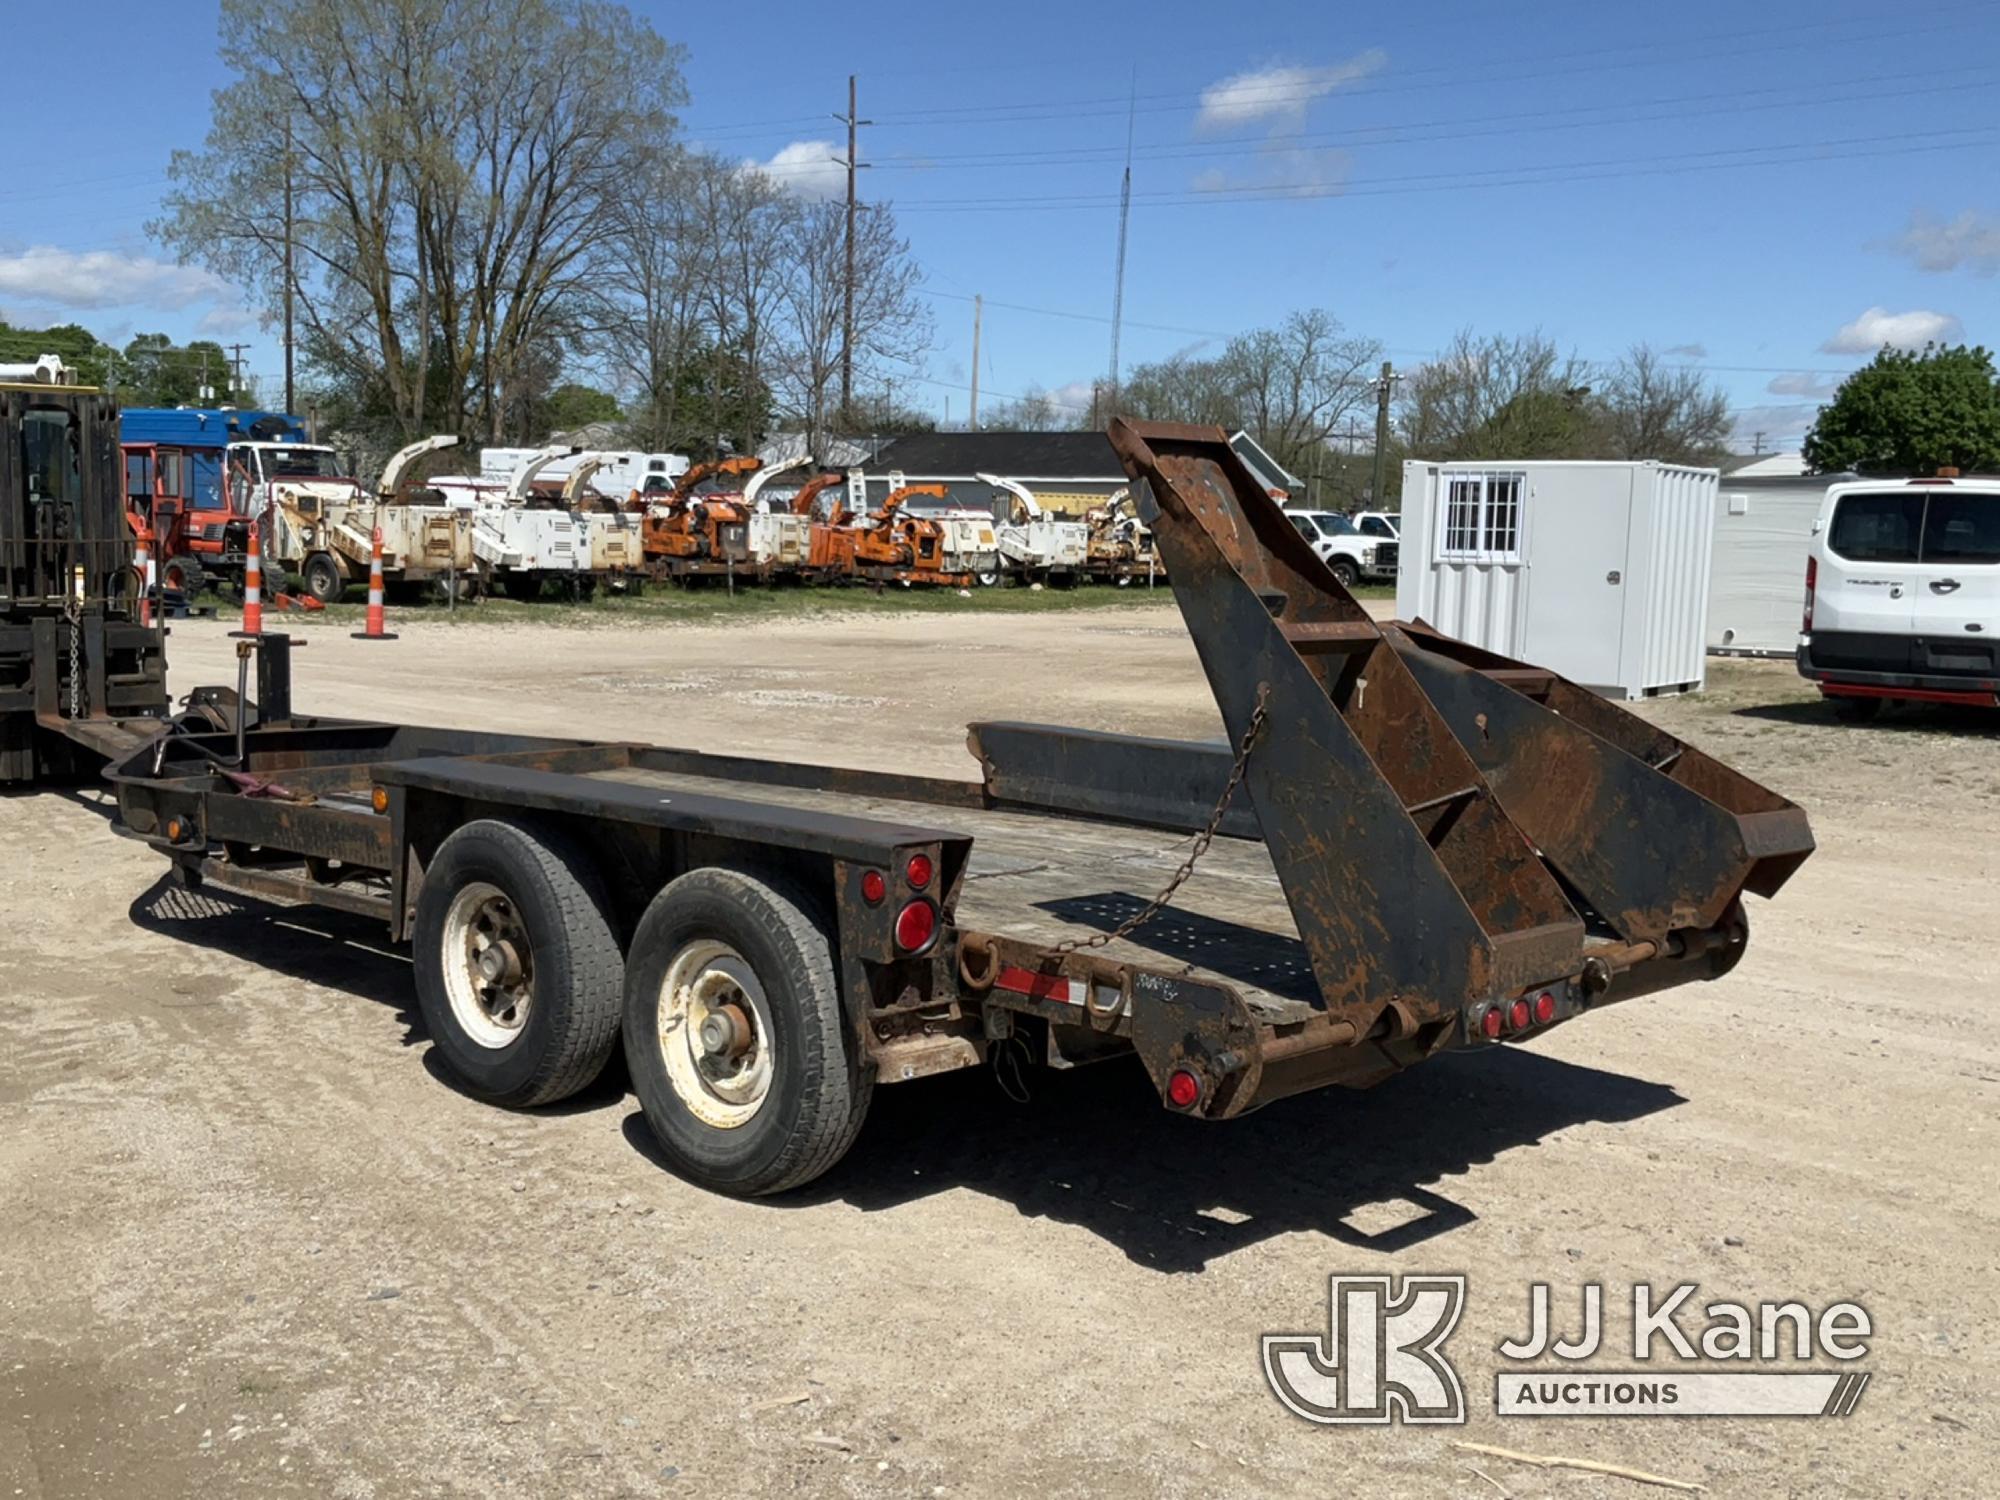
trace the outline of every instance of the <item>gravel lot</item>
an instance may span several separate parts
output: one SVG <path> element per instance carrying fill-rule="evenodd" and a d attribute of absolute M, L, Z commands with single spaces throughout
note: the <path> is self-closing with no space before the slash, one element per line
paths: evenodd
<path fill-rule="evenodd" d="M 1630 1465 L 1740 1496 L 1989 1494 L 2000 1467 L 2000 1352 L 1995 914 L 2000 866 L 2000 726 L 1942 712 L 1836 726 L 1784 664 L 1717 664 L 1711 693 L 1645 711 L 1810 809 L 1821 849 L 1775 903 L 1753 903 L 1750 953 L 1727 980 L 1630 1003 L 1501 1056 L 1443 1059 L 1365 1094 L 1315 1094 L 1221 1127 L 1168 1117 L 1128 1068 L 1062 1074 L 1025 1110 L 973 1074 L 884 1089 L 855 1152 L 825 1180 L 788 1199 L 743 1204 L 707 1195 L 662 1170 L 619 1078 L 555 1109 L 510 1115 L 458 1095 L 429 1063 L 404 960 L 362 923 L 169 892 L 151 855 L 112 836 L 95 790 L 0 796 L 0 1226 L 0 1496 L 848 1495 L 1647 1495 L 1627 1481 L 1464 1455 L 1454 1438 Z M 987 715 L 1205 738 L 1220 727 L 1189 642 L 1168 606 L 998 618 L 977 612 L 616 628 L 405 621 L 398 643 L 366 646 L 323 624 L 298 662 L 300 708 L 969 774 L 962 722 Z M 1495 1343 L 1522 1330 L 1531 1280 L 1574 1309 L 1578 1283 L 1698 1280 L 1715 1297 L 1863 1301 L 1875 1319 L 1866 1398 L 1844 1422 L 1494 1419 Z M 1258 1334 L 1324 1328 L 1328 1274 L 1464 1270 L 1472 1299 L 1451 1347 L 1475 1411 L 1467 1429 L 1315 1429 L 1285 1413 L 1262 1383 Z M 224 622 L 175 627 L 173 687 L 234 679 Z"/>

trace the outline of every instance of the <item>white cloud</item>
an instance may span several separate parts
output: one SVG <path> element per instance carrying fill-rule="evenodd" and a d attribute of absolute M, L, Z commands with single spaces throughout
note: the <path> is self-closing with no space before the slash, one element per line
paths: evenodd
<path fill-rule="evenodd" d="M 2000 272 L 2000 221 L 1984 219 L 1969 209 L 1948 222 L 1919 210 L 1913 212 L 1909 227 L 1887 246 L 1911 258 L 1920 269 L 1930 272 L 1950 272 L 1962 267 L 1988 277 Z"/>
<path fill-rule="evenodd" d="M 81 310 L 134 305 L 174 311 L 230 292 L 227 284 L 207 271 L 142 256 L 112 251 L 69 251 L 50 246 L 36 246 L 12 255 L 0 255 L 0 293 L 26 297 L 56 307 Z"/>
<path fill-rule="evenodd" d="M 260 320 L 258 314 L 234 305 L 224 305 L 212 309 L 202 316 L 197 325 L 197 332 L 202 334 L 229 335 L 250 330 L 258 326 Z"/>
<path fill-rule="evenodd" d="M 1070 381 L 1047 392 L 1048 399 L 1059 409 L 1082 413 L 1091 412 L 1093 400 L 1097 392 L 1096 382 L 1088 380 Z"/>
<path fill-rule="evenodd" d="M 1191 185 L 1195 191 L 1216 193 L 1253 190 L 1294 198 L 1311 198 L 1335 195 L 1344 189 L 1352 167 L 1351 154 L 1337 148 L 1266 148 L 1259 151 L 1248 169 L 1234 172 L 1215 167 L 1197 174 Z"/>
<path fill-rule="evenodd" d="M 1820 400 L 1831 397 L 1840 385 L 1839 379 L 1806 372 L 1781 374 L 1768 382 L 1768 393 Z"/>
<path fill-rule="evenodd" d="M 1840 354 L 1872 354 L 1885 345 L 1901 349 L 1916 349 L 1931 341 L 1945 342 L 1959 335 L 1961 325 L 1957 317 L 1923 308 L 1895 314 L 1880 306 L 1873 306 L 1835 332 L 1821 347 L 1822 352 Z"/>
<path fill-rule="evenodd" d="M 1708 356 L 1708 352 L 1704 344 L 1697 342 L 1692 342 L 1667 347 L 1664 352 L 1668 356 L 1698 360 L 1705 360 Z"/>
<path fill-rule="evenodd" d="M 1302 124 L 1308 104 L 1338 88 L 1379 72 L 1387 63 L 1387 53 L 1380 49 L 1372 49 L 1340 62 L 1324 66 L 1274 65 L 1229 76 L 1202 90 L 1196 129 L 1226 129 L 1268 121 L 1274 130 L 1295 129 Z"/>
<path fill-rule="evenodd" d="M 1734 414 L 1731 435 L 1732 445 L 1740 452 L 1749 452 L 1761 434 L 1764 452 L 1796 448 L 1815 421 L 1819 408 L 1814 405 L 1768 405 L 1741 409 Z"/>
<path fill-rule="evenodd" d="M 792 141 L 767 160 L 745 162 L 746 169 L 763 173 L 784 189 L 809 199 L 828 200 L 845 197 L 846 174 L 844 149 L 830 140 Z"/>

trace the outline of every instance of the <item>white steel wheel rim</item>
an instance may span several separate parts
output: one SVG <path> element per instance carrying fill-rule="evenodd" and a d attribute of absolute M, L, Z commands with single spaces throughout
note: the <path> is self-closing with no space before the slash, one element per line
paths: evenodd
<path fill-rule="evenodd" d="M 497 1051 L 518 1039 L 533 1009 L 534 979 L 532 952 L 518 907 L 507 893 L 489 882 L 470 882 L 454 896 L 443 923 L 443 977 L 452 1015 L 459 1027 L 476 1045 Z"/>
<path fill-rule="evenodd" d="M 771 1011 L 765 991 L 752 966 L 732 946 L 719 940 L 703 938 L 685 943 L 668 965 L 657 999 L 659 1046 L 667 1077 L 681 1103 L 702 1123 L 720 1129 L 737 1129 L 756 1117 L 769 1094 L 774 1068 Z"/>

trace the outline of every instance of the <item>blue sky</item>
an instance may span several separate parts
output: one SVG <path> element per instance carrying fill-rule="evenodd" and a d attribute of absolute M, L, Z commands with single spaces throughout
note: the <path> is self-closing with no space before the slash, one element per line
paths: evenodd
<path fill-rule="evenodd" d="M 1768 447 L 1795 438 L 1828 386 L 1883 341 L 2000 340 L 2000 6 L 1955 0 L 1892 6 L 1835 0 L 1641 6 L 1561 0 L 1525 5 L 1410 0 L 1401 6 L 1272 5 L 690 6 L 635 0 L 632 7 L 688 49 L 688 140 L 776 167 L 799 192 L 835 191 L 846 74 L 860 75 L 864 197 L 893 201 L 927 275 L 938 331 L 921 379 L 898 385 L 898 397 L 962 420 L 968 396 L 973 293 L 985 296 L 982 401 L 1039 387 L 1073 397 L 1107 367 L 1119 181 L 1131 119 L 1135 175 L 1122 350 L 1126 364 L 1220 345 L 1229 333 L 1321 305 L 1408 366 L 1466 326 L 1486 333 L 1540 330 L 1589 358 L 1644 340 L 1712 373 Z M 86 13 L 58 5 L 9 8 L 9 50 L 83 82 L 9 121 L 11 180 L 0 188 L 0 310 L 17 321 L 72 318 L 113 339 L 141 329 L 248 341 L 251 373 L 280 368 L 275 340 L 205 273 L 177 266 L 145 237 L 171 149 L 201 142 L 211 90 L 224 82 L 211 7 L 186 0 L 101 0 Z"/>

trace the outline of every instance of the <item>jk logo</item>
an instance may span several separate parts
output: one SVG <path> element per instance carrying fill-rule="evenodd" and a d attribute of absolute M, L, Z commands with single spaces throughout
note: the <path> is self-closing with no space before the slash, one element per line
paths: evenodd
<path fill-rule="evenodd" d="M 1329 1285 L 1329 1328 L 1326 1334 L 1266 1334 L 1261 1342 L 1265 1376 L 1280 1401 L 1298 1416 L 1320 1424 L 1465 1423 L 1465 1402 L 1457 1372 L 1439 1350 L 1462 1316 L 1466 1277 L 1405 1275 L 1397 1292 L 1390 1276 L 1332 1276 Z"/>

